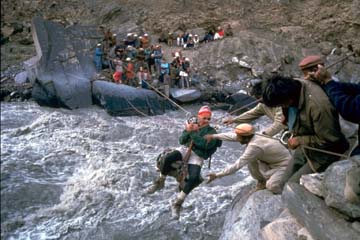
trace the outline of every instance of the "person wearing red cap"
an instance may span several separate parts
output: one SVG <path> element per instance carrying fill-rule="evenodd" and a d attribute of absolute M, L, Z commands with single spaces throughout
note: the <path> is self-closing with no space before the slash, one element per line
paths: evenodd
<path fill-rule="evenodd" d="M 291 136 L 287 144 L 290 149 L 295 149 L 293 158 L 289 165 L 283 180 L 284 183 L 289 180 L 293 182 L 299 182 L 301 175 L 310 173 L 314 170 L 320 172 L 324 171 L 329 165 L 340 159 L 337 155 L 321 152 L 323 150 L 332 152 L 342 154 L 349 148 L 348 142 L 341 131 L 338 115 L 322 88 L 312 81 L 301 81 L 279 75 L 275 75 L 267 80 L 264 86 L 263 93 L 263 100 L 266 105 L 270 107 L 275 107 L 280 106 L 284 109 L 284 113 Z M 306 146 L 321 150 L 319 151 L 312 150 L 301 147 Z"/>
<path fill-rule="evenodd" d="M 260 135 L 256 135 L 253 126 L 246 123 L 244 123 L 237 126 L 233 132 L 223 133 L 210 135 L 206 135 L 205 138 L 209 141 L 215 139 L 219 139 L 225 141 L 235 141 L 241 144 L 247 144 L 247 147 L 241 157 L 233 164 L 227 167 L 223 170 L 217 173 L 208 173 L 208 184 L 217 178 L 219 178 L 233 174 L 247 164 L 251 176 L 258 181 L 256 188 L 257 190 L 266 189 L 276 194 L 281 193 L 282 189 L 282 184 L 281 180 L 287 166 L 291 159 L 291 155 L 288 149 L 277 140 Z"/>
<path fill-rule="evenodd" d="M 353 123 L 358 124 L 358 137 L 357 144 L 350 154 L 354 166 L 350 169 L 348 171 L 346 175 L 346 183 L 344 191 L 345 199 L 353 203 L 360 203 L 360 132 L 360 84 L 334 81 L 331 75 L 322 65 L 318 65 L 317 71 L 309 73 L 310 77 L 309 79 L 319 84 L 323 89 L 338 112 L 344 119 Z"/>
<path fill-rule="evenodd" d="M 170 175 L 170 172 L 175 171 L 174 163 L 181 161 L 186 159 L 187 163 L 188 174 L 186 177 L 184 186 L 179 186 L 181 189 L 174 202 L 171 204 L 172 216 L 175 220 L 179 218 L 182 205 L 187 195 L 203 181 L 201 174 L 201 170 L 204 160 L 208 159 L 222 144 L 221 140 L 216 140 L 208 141 L 202 137 L 208 134 L 216 134 L 216 130 L 212 127 L 209 124 L 212 114 L 210 107 L 204 106 L 199 109 L 195 122 L 189 121 L 185 124 L 185 128 L 182 133 L 179 139 L 179 142 L 182 146 L 178 148 L 166 157 L 165 157 L 164 161 L 162 169 L 160 169 L 161 175 L 147 191 L 150 194 L 164 187 L 166 175 Z"/>
<path fill-rule="evenodd" d="M 315 72 L 309 72 L 309 80 L 310 80 L 319 84 L 325 92 L 329 98 L 331 102 L 342 117 L 346 120 L 356 124 L 360 124 L 360 84 L 353 83 L 339 82 L 335 81 L 330 74 L 323 66 L 319 64 Z M 351 156 L 360 155 L 360 144 L 359 142 L 355 149 L 352 151 Z M 360 125 L 359 128 L 359 133 L 358 140 L 360 137 Z"/>
<path fill-rule="evenodd" d="M 324 66 L 324 61 L 321 56 L 315 55 L 311 55 L 304 58 L 304 59 L 300 61 L 299 66 L 300 70 L 303 72 L 305 80 L 311 78 L 311 74 L 310 76 L 309 74 L 317 71 L 318 67 L 318 65 Z"/>

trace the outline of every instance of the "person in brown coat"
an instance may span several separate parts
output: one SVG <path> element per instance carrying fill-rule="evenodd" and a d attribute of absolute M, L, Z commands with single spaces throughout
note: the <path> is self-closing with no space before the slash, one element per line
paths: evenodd
<path fill-rule="evenodd" d="M 270 107 L 274 107 L 281 106 L 284 110 L 285 118 L 291 135 L 287 144 L 290 149 L 295 149 L 294 156 L 287 169 L 283 179 L 283 184 L 288 180 L 295 182 L 300 180 L 301 175 L 310 173 L 314 170 L 322 172 L 332 163 L 339 160 L 339 156 L 332 154 L 321 152 L 323 150 L 340 154 L 344 153 L 349 147 L 347 140 L 341 131 L 338 114 L 321 87 L 310 81 L 300 81 L 278 75 L 276 75 L 267 80 L 263 92 L 263 100 L 265 104 Z M 310 147 L 315 149 L 310 149 L 305 147 Z M 319 149 L 321 151 L 314 150 Z"/>

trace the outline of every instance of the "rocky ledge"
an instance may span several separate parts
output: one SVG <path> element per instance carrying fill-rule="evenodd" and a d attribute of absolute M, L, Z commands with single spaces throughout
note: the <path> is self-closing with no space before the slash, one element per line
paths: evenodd
<path fill-rule="evenodd" d="M 347 172 L 360 166 L 360 159 L 353 158 L 333 163 L 324 173 L 318 173 L 302 176 L 300 181 L 301 185 L 294 183 L 288 183 L 285 187 L 281 195 L 275 195 L 267 190 L 263 190 L 253 193 L 249 187 L 244 188 L 233 201 L 231 210 L 228 212 L 220 239 L 283 240 L 310 240 L 359 239 L 360 233 L 360 203 L 351 203 L 345 200 L 344 194 L 345 184 L 345 177 Z"/>

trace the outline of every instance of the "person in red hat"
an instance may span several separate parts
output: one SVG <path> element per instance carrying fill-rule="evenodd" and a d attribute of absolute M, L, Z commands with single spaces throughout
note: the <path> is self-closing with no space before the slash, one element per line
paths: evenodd
<path fill-rule="evenodd" d="M 161 174 L 155 181 L 153 185 L 148 188 L 147 193 L 151 194 L 163 188 L 167 174 L 168 175 L 176 177 L 180 184 L 179 187 L 181 191 L 171 205 L 172 215 L 173 219 L 178 219 L 180 216 L 180 211 L 183 203 L 188 194 L 203 181 L 201 174 L 201 168 L 205 160 L 211 157 L 222 143 L 222 140 L 215 140 L 207 141 L 203 136 L 210 134 L 216 134 L 216 130 L 212 127 L 209 124 L 212 114 L 210 107 L 206 106 L 202 106 L 198 112 L 197 117 L 194 117 L 186 122 L 185 127 L 179 139 L 179 143 L 183 145 L 175 150 L 166 150 L 166 153 L 160 154 L 157 160 L 157 166 Z M 186 164 L 187 170 L 185 181 L 179 178 L 183 172 L 179 172 L 179 167 L 182 163 Z"/>
<path fill-rule="evenodd" d="M 336 109 L 344 119 L 353 123 L 358 124 L 358 137 L 357 145 L 351 150 L 350 158 L 355 165 L 347 171 L 344 192 L 345 199 L 353 203 L 360 203 L 360 132 L 360 84 L 356 83 L 340 82 L 333 80 L 331 75 L 323 66 L 319 64 L 315 72 L 310 72 L 310 80 L 319 84 L 325 92 Z"/>
<path fill-rule="evenodd" d="M 217 178 L 219 178 L 233 174 L 247 164 L 251 176 L 257 180 L 256 190 L 267 189 L 276 194 L 280 193 L 282 190 L 282 178 L 285 172 L 286 168 L 292 157 L 288 149 L 277 140 L 260 135 L 255 135 L 255 131 L 253 126 L 245 123 L 239 125 L 231 132 L 209 135 L 204 136 L 208 140 L 219 139 L 225 141 L 239 142 L 241 144 L 248 144 L 243 154 L 235 163 L 216 173 L 208 173 L 208 184 Z"/>
<path fill-rule="evenodd" d="M 304 58 L 304 59 L 300 61 L 299 66 L 300 70 L 303 72 L 304 76 L 305 79 L 310 80 L 311 77 L 310 73 L 316 72 L 318 68 L 318 65 L 324 66 L 324 61 L 321 56 L 315 55 L 311 55 Z"/>

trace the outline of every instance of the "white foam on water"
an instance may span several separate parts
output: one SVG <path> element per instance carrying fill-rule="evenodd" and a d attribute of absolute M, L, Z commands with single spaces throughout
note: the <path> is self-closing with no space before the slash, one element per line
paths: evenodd
<path fill-rule="evenodd" d="M 165 188 L 151 195 L 145 194 L 145 190 L 158 175 L 155 169 L 155 157 L 165 148 L 178 146 L 178 139 L 183 129 L 186 118 L 182 111 L 173 111 L 160 116 L 142 117 L 110 117 L 103 109 L 95 108 L 72 110 L 41 108 L 34 104 L 11 103 L 2 105 L 1 114 L 2 127 L 1 132 L 1 164 L 3 188 L 0 195 L 6 199 L 2 207 L 5 225 L 14 226 L 14 219 L 22 219 L 23 224 L 8 231 L 4 235 L 9 239 L 87 239 L 88 235 L 95 239 L 105 238 L 138 239 L 141 235 L 143 239 L 192 239 L 200 237 L 208 239 L 217 239 L 220 235 L 225 215 L 235 195 L 242 187 L 251 183 L 247 170 L 241 170 L 236 175 L 217 180 L 208 185 L 204 183 L 190 193 L 184 204 L 179 221 L 171 220 L 169 204 L 176 196 L 177 185 L 175 180 L 168 177 Z M 201 172 L 204 177 L 211 171 L 218 171 L 236 160 L 245 148 L 237 143 L 225 143 L 213 157 L 211 170 L 207 169 L 206 161 Z M 214 119 L 226 114 L 221 111 L 214 111 Z M 188 111 L 197 112 L 198 106 L 187 107 Z M 17 120 L 22 112 L 27 112 L 24 119 Z M 219 131 L 229 130 L 224 128 Z M 11 200 L 13 205 L 8 205 Z"/>

